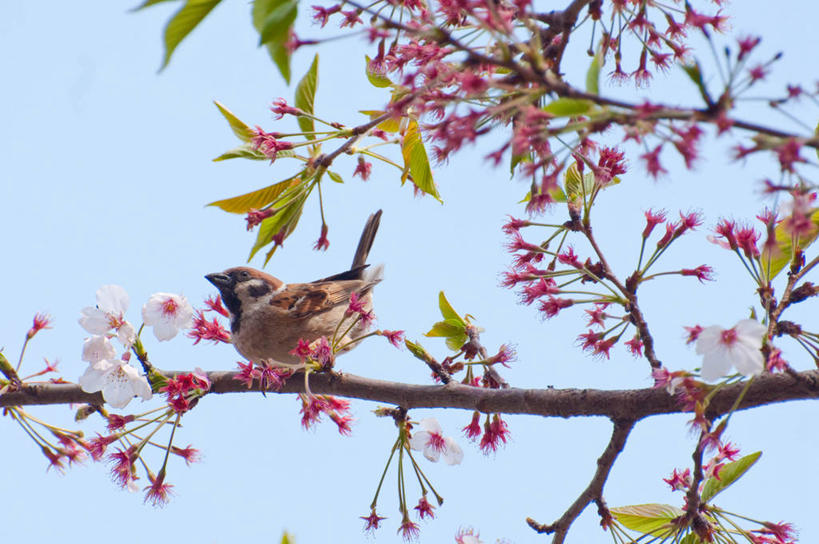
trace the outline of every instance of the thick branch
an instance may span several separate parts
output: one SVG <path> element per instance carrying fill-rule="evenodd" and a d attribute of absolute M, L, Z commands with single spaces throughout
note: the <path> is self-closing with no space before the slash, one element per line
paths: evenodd
<path fill-rule="evenodd" d="M 635 420 L 615 420 L 613 432 L 609 443 L 597 462 L 598 467 L 590 483 L 584 491 L 558 520 L 550 525 L 539 524 L 531 518 L 527 518 L 527 522 L 537 533 L 554 533 L 553 544 L 562 544 L 571 525 L 574 521 L 593 500 L 603 506 L 602 490 L 616 459 L 623 449 L 627 439 L 635 423 Z"/>
<path fill-rule="evenodd" d="M 347 374 L 335 375 L 319 374 L 310 376 L 310 387 L 313 393 L 330 394 L 397 405 L 405 408 L 455 408 L 488 413 L 525 414 L 559 417 L 592 416 L 604 416 L 614 420 L 637 420 L 654 415 L 682 412 L 675 398 L 662 389 L 608 390 L 578 389 L 532 389 L 510 388 L 494 390 L 467 386 L 456 382 L 445 385 L 418 385 L 384 381 Z M 755 378 L 738 409 L 745 409 L 790 400 L 819 398 L 819 370 L 790 374 L 765 375 Z M 78 385 L 68 384 L 24 385 L 21 390 L 0 395 L 0 406 L 81 403 L 102 403 L 101 395 L 84 393 Z M 714 395 L 706 415 L 711 418 L 727 413 L 745 386 L 745 381 L 721 389 Z M 212 394 L 251 392 L 243 384 L 235 379 L 236 372 L 217 371 L 207 373 L 212 381 Z M 303 380 L 297 376 L 289 380 L 282 389 L 283 393 L 303 392 Z M 165 372 L 170 376 L 178 372 Z"/>

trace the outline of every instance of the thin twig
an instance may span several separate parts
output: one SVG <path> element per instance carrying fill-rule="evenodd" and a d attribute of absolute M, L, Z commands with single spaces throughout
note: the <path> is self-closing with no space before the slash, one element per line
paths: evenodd
<path fill-rule="evenodd" d="M 592 479 L 587 487 L 559 519 L 550 525 L 541 524 L 530 518 L 526 519 L 527 524 L 538 533 L 554 534 L 552 544 L 562 544 L 569 529 L 574 521 L 585 509 L 590 503 L 595 502 L 599 505 L 603 505 L 602 491 L 611 470 L 618 456 L 622 451 L 629 435 L 636 421 L 633 419 L 613 420 L 613 431 L 609 443 L 597 462 L 597 469 Z"/>

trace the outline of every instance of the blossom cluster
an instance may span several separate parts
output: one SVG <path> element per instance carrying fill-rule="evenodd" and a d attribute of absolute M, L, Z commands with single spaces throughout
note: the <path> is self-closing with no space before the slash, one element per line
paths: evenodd
<path fill-rule="evenodd" d="M 645 215 L 646 224 L 641 234 L 641 250 L 635 271 L 624 281 L 615 276 L 606 263 L 604 255 L 597 247 L 590 228 L 584 227 L 581 213 L 587 216 L 593 202 L 595 182 L 600 176 L 600 165 L 590 175 L 581 177 L 582 169 L 576 168 L 578 179 L 588 180 L 589 192 L 580 196 L 582 210 L 573 211 L 572 201 L 568 200 L 569 222 L 553 225 L 522 219 L 510 218 L 503 228 L 509 237 L 508 250 L 514 254 L 511 270 L 505 273 L 502 280 L 504 286 L 517 289 L 521 303 L 528 305 L 535 304 L 543 317 L 551 319 L 570 307 L 586 306 L 585 313 L 588 330 L 577 337 L 580 347 L 593 355 L 608 358 L 612 347 L 622 340 L 629 352 L 636 357 L 643 356 L 644 340 L 641 335 L 640 320 L 636 317 L 634 301 L 637 289 L 641 283 L 666 275 L 677 275 L 705 281 L 712 279 L 713 270 L 706 265 L 671 271 L 651 273 L 665 251 L 678 239 L 702 225 L 704 218 L 697 212 L 680 213 L 677 221 L 668 220 L 666 211 L 646 210 Z M 545 241 L 537 244 L 526 241 L 521 233 L 522 228 L 543 227 L 552 232 Z M 573 245 L 563 245 L 570 234 L 577 234 L 593 248 L 592 255 L 582 258 Z M 578 190 L 572 188 L 572 179 L 568 175 L 563 188 L 569 197 Z M 654 232 L 665 226 L 652 249 L 648 243 Z M 607 157 L 603 162 L 611 164 L 617 161 L 612 154 L 600 154 Z M 561 241 L 556 249 L 552 249 L 553 240 L 560 237 Z M 636 330 L 630 338 L 625 333 L 633 326 Z M 610 172 L 621 172 L 621 168 L 609 166 Z"/>
<path fill-rule="evenodd" d="M 151 386 L 143 373 L 129 363 L 132 348 L 140 359 L 144 354 L 135 327 L 124 317 L 129 305 L 129 298 L 126 291 L 119 285 L 105 285 L 96 292 L 97 306 L 83 308 L 79 323 L 85 330 L 93 335 L 85 340 L 82 352 L 82 359 L 90 364 L 79 380 L 82 389 L 90 393 L 101 391 L 105 401 L 115 408 L 123 408 L 136 396 L 149 401 L 152 396 Z M 179 330 L 189 328 L 193 322 L 193 310 L 183 296 L 169 293 L 155 293 L 142 307 L 143 324 L 152 327 L 155 337 L 160 341 L 170 340 L 178 334 Z M 124 351 L 120 357 L 115 356 L 117 352 L 111 338 L 116 338 Z"/>

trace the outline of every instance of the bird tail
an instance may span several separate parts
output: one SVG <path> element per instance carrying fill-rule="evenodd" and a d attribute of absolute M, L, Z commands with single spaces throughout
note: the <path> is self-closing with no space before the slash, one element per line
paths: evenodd
<path fill-rule="evenodd" d="M 372 247 L 375 236 L 379 227 L 382 210 L 378 211 L 370 215 L 365 225 L 351 266 L 351 271 L 366 265 L 366 261 L 369 253 Z"/>

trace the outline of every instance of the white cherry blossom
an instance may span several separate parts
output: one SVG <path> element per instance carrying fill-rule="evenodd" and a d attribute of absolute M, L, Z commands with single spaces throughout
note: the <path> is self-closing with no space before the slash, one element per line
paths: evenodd
<path fill-rule="evenodd" d="M 129 305 L 129 298 L 124 288 L 118 285 L 104 285 L 96 292 L 97 306 L 83 308 L 79 323 L 89 333 L 97 335 L 105 335 L 114 330 L 120 342 L 128 349 L 135 341 L 136 335 L 134 327 L 126 320 L 124 315 Z"/>
<path fill-rule="evenodd" d="M 82 360 L 93 364 L 104 359 L 114 359 L 116 355 L 115 349 L 112 343 L 105 336 L 99 335 L 95 335 L 85 340 L 83 345 L 82 356 Z"/>
<path fill-rule="evenodd" d="M 158 340 L 163 341 L 169 340 L 176 336 L 180 329 L 190 328 L 193 324 L 193 309 L 184 296 L 170 293 L 154 293 L 142 308 L 143 321 L 147 325 L 153 327 L 154 334 Z"/>
<path fill-rule="evenodd" d="M 767 330 L 765 326 L 752 319 L 745 319 L 738 322 L 734 327 L 727 329 L 715 325 L 704 328 L 699 334 L 696 343 L 696 353 L 703 356 L 701 374 L 703 379 L 707 381 L 713 381 L 730 373 L 732 367 L 745 376 L 760 374 L 764 368 L 764 360 L 761 352 L 762 342 Z"/>
<path fill-rule="evenodd" d="M 104 359 L 90 365 L 86 371 L 79 379 L 79 383 L 84 391 L 90 393 L 101 391 L 105 401 L 113 407 L 120 409 L 125 407 L 136 395 L 145 400 L 150 400 L 152 396 L 151 388 L 146 377 L 135 368 L 123 360 L 116 360 Z"/>
<path fill-rule="evenodd" d="M 418 424 L 421 429 L 413 432 L 410 442 L 411 449 L 421 451 L 426 458 L 433 462 L 437 462 L 442 456 L 445 463 L 451 465 L 455 465 L 460 464 L 463 458 L 463 451 L 457 443 L 450 437 L 444 437 L 442 433 L 442 428 L 435 418 L 425 418 Z"/>

